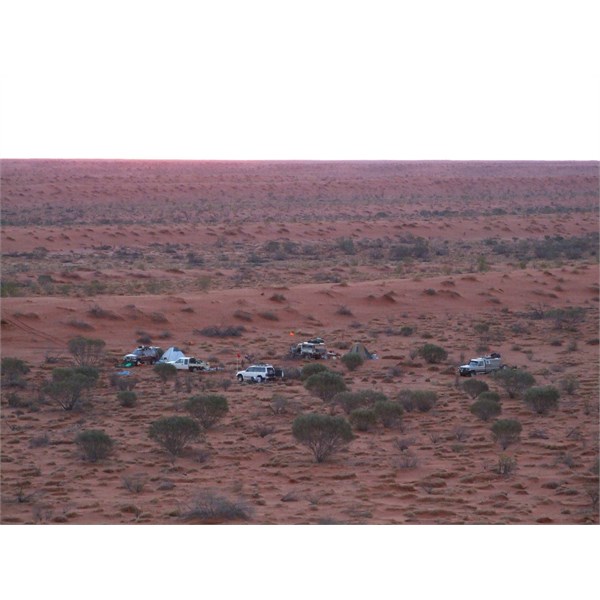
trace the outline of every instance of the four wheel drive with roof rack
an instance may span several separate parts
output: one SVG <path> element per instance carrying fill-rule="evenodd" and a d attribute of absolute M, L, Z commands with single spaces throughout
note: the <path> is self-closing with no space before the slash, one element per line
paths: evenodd
<path fill-rule="evenodd" d="M 267 381 L 272 381 L 278 378 L 283 378 L 283 373 L 282 369 L 273 366 L 269 364 L 255 364 L 257 365 L 252 365 L 243 370 L 236 372 L 236 378 L 241 382 L 245 382 L 243 381 L 261 383 Z"/>
<path fill-rule="evenodd" d="M 485 374 L 502 369 L 507 368 L 502 362 L 500 353 L 492 353 L 491 355 L 471 359 L 468 364 L 459 366 L 459 375 L 468 377 L 477 375 L 478 374 Z"/>
<path fill-rule="evenodd" d="M 134 351 L 124 356 L 123 361 L 125 363 L 131 363 L 131 367 L 142 364 L 148 364 L 152 365 L 159 360 L 163 353 L 163 351 L 160 347 L 152 346 L 138 346 Z"/>

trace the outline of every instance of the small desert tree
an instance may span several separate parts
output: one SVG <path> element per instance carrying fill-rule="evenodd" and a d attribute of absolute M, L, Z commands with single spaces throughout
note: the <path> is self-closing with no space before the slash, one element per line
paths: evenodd
<path fill-rule="evenodd" d="M 96 462 L 105 458 L 109 455 L 113 447 L 113 441 L 104 431 L 91 429 L 80 432 L 75 439 L 76 443 L 83 453 L 85 460 L 92 462 Z"/>
<path fill-rule="evenodd" d="M 165 384 L 171 379 L 177 377 L 177 370 L 175 366 L 171 364 L 165 363 L 161 363 L 154 365 L 153 370 L 159 378 L 164 389 Z"/>
<path fill-rule="evenodd" d="M 347 353 L 342 356 L 341 360 L 348 370 L 349 371 L 354 371 L 364 363 L 363 357 L 356 353 Z"/>
<path fill-rule="evenodd" d="M 446 350 L 441 347 L 431 343 L 427 343 L 420 348 L 418 352 L 421 357 L 428 363 L 432 364 L 436 364 L 446 360 L 448 354 Z"/>
<path fill-rule="evenodd" d="M 474 399 L 480 395 L 480 394 L 489 390 L 488 384 L 484 381 L 480 379 L 474 378 L 468 378 L 462 385 L 463 390 L 466 392 L 469 397 Z"/>
<path fill-rule="evenodd" d="M 121 406 L 129 408 L 133 407 L 137 402 L 137 395 L 134 391 L 130 390 L 120 390 L 117 394 L 117 398 Z"/>
<path fill-rule="evenodd" d="M 498 395 L 493 392 L 484 392 L 478 396 L 475 402 L 471 406 L 469 411 L 484 421 L 487 421 L 493 417 L 499 416 L 502 410 Z"/>
<path fill-rule="evenodd" d="M 208 394 L 194 396 L 187 401 L 185 408 L 192 416 L 198 420 L 204 429 L 209 429 L 219 421 L 228 411 L 228 405 L 227 400 L 223 395 Z"/>
<path fill-rule="evenodd" d="M 311 376 L 323 372 L 328 371 L 328 368 L 323 364 L 319 362 L 313 362 L 315 363 L 310 363 L 302 367 L 301 372 L 300 379 L 305 380 Z"/>
<path fill-rule="evenodd" d="M 510 398 L 515 398 L 516 396 L 520 396 L 529 388 L 535 384 L 535 377 L 530 373 L 521 369 L 502 369 L 494 373 L 494 378 L 504 387 Z"/>
<path fill-rule="evenodd" d="M 557 388 L 549 385 L 550 386 L 544 386 L 532 387 L 527 390 L 524 395 L 524 402 L 538 414 L 546 414 L 551 410 L 557 407 L 560 394 Z"/>
<path fill-rule="evenodd" d="M 93 339 L 79 336 L 68 341 L 68 350 L 73 356 L 76 364 L 82 366 L 98 366 L 101 362 L 104 356 L 104 349 L 106 342 L 100 339 Z"/>
<path fill-rule="evenodd" d="M 403 413 L 404 411 L 402 406 L 399 402 L 389 401 L 379 401 L 374 404 L 374 410 L 378 418 L 385 428 L 390 428 L 399 427 L 402 423 Z"/>
<path fill-rule="evenodd" d="M 312 451 L 317 462 L 322 462 L 329 456 L 351 441 L 353 436 L 349 422 L 344 417 L 310 413 L 300 415 L 293 421 L 292 430 L 294 438 Z"/>
<path fill-rule="evenodd" d="M 374 409 L 370 408 L 357 408 L 350 413 L 349 418 L 350 423 L 359 431 L 367 431 L 375 426 L 377 422 L 377 415 Z"/>
<path fill-rule="evenodd" d="M 52 372 L 52 380 L 45 383 L 42 387 L 42 391 L 53 399 L 65 410 L 69 411 L 74 409 L 84 396 L 86 392 L 93 388 L 96 384 L 99 375 L 98 370 L 90 367 L 80 367 L 76 368 L 55 368 Z"/>
<path fill-rule="evenodd" d="M 189 417 L 175 416 L 165 417 L 153 422 L 150 427 L 149 436 L 173 456 L 177 456 L 181 455 L 186 445 L 190 442 L 199 438 L 201 434 L 201 429 L 199 424 L 193 419 Z"/>
<path fill-rule="evenodd" d="M 491 430 L 495 440 L 505 449 L 510 445 L 518 441 L 522 430 L 522 426 L 517 420 L 509 419 L 500 419 L 493 424 Z"/>
<path fill-rule="evenodd" d="M 1 359 L 1 379 L 4 386 L 11 387 L 9 386 L 24 387 L 24 382 L 22 376 L 27 374 L 30 369 L 26 362 L 20 359 L 12 357 L 6 357 Z"/>
<path fill-rule="evenodd" d="M 331 401 L 335 395 L 341 392 L 347 391 L 347 387 L 341 375 L 327 370 L 311 375 L 304 383 L 305 388 L 310 392 L 326 402 Z"/>

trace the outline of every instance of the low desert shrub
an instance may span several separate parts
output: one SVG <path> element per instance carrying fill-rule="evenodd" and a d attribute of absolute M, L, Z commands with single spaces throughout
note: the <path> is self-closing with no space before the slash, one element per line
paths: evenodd
<path fill-rule="evenodd" d="M 4 357 L 1 361 L 1 375 L 2 385 L 8 387 L 24 387 L 25 383 L 23 376 L 27 374 L 30 370 L 30 369 L 26 362 L 20 359 L 12 357 Z"/>
<path fill-rule="evenodd" d="M 208 394 L 206 395 L 198 395 L 191 398 L 185 403 L 185 408 L 194 418 L 198 420 L 204 429 L 208 429 L 214 426 L 229 410 L 227 399 L 223 395 Z"/>
<path fill-rule="evenodd" d="M 370 408 L 357 408 L 350 413 L 349 418 L 350 424 L 359 431 L 367 431 L 375 426 L 377 422 L 377 415 L 374 409 Z"/>
<path fill-rule="evenodd" d="M 295 439 L 310 449 L 319 464 L 353 439 L 350 423 L 344 417 L 309 413 L 300 415 L 293 421 L 292 432 Z"/>
<path fill-rule="evenodd" d="M 304 365 L 301 370 L 301 379 L 304 380 L 308 379 L 312 375 L 326 371 L 329 369 L 322 363 L 318 362 L 315 362 Z"/>
<path fill-rule="evenodd" d="M 332 398 L 332 402 L 339 405 L 347 415 L 357 408 L 373 407 L 378 402 L 383 402 L 388 400 L 387 396 L 381 392 L 374 390 L 359 390 L 354 392 L 350 391 L 344 391 L 337 394 Z"/>
<path fill-rule="evenodd" d="M 312 394 L 327 402 L 331 401 L 336 394 L 346 391 L 347 387 L 342 376 L 339 374 L 326 370 L 310 376 L 304 382 L 305 388 Z"/>
<path fill-rule="evenodd" d="M 217 523 L 226 521 L 239 520 L 248 521 L 251 517 L 252 513 L 250 508 L 242 501 L 233 501 L 212 491 L 209 490 L 200 492 L 194 497 L 181 516 L 184 520 L 196 520 L 204 522 Z"/>
<path fill-rule="evenodd" d="M 568 395 L 573 395 L 578 390 L 579 386 L 579 379 L 574 375 L 567 375 L 559 382 L 560 390 L 564 393 Z"/>
<path fill-rule="evenodd" d="M 494 438 L 500 444 L 503 449 L 505 449 L 510 445 L 518 441 L 522 430 L 522 426 L 517 420 L 509 419 L 502 419 L 496 421 L 492 426 L 491 430 Z"/>
<path fill-rule="evenodd" d="M 490 390 L 488 384 L 484 381 L 480 379 L 476 378 L 469 378 L 464 381 L 462 385 L 462 389 L 473 399 L 479 396 L 483 392 Z"/>
<path fill-rule="evenodd" d="M 514 398 L 523 394 L 529 388 L 535 385 L 535 377 L 530 373 L 521 369 L 501 369 L 493 374 L 494 379 L 506 390 L 510 398 Z"/>
<path fill-rule="evenodd" d="M 482 420 L 487 421 L 494 417 L 499 416 L 502 410 L 500 402 L 496 401 L 492 398 L 481 398 L 481 396 L 470 406 L 470 412 Z"/>
<path fill-rule="evenodd" d="M 557 388 L 553 386 L 540 386 L 538 387 L 532 387 L 527 390 L 526 391 L 523 398 L 525 403 L 538 414 L 546 414 L 551 410 L 557 407 L 560 394 Z"/>
<path fill-rule="evenodd" d="M 406 412 L 412 412 L 413 410 L 417 410 L 421 412 L 426 412 L 432 409 L 437 401 L 437 394 L 435 391 L 429 390 L 406 389 L 400 391 L 398 395 L 398 400 Z"/>
<path fill-rule="evenodd" d="M 171 364 L 165 363 L 159 363 L 154 365 L 153 371 L 159 378 L 162 384 L 166 384 L 169 380 L 177 376 L 177 370 L 175 366 Z"/>
<path fill-rule="evenodd" d="M 447 351 L 439 346 L 434 344 L 428 343 L 419 348 L 418 354 L 428 363 L 432 364 L 436 364 L 440 363 L 446 359 L 448 355 Z"/>
<path fill-rule="evenodd" d="M 347 353 L 342 356 L 341 360 L 345 366 L 350 372 L 354 371 L 364 363 L 363 357 L 356 353 Z"/>
<path fill-rule="evenodd" d="M 498 461 L 497 471 L 499 475 L 507 476 L 511 474 L 515 469 L 517 464 L 515 459 L 509 456 L 501 455 Z"/>
<path fill-rule="evenodd" d="M 186 445 L 190 442 L 199 438 L 201 434 L 200 425 L 193 419 L 189 417 L 175 416 L 170 417 L 165 417 L 153 422 L 150 427 L 149 432 L 150 438 L 157 442 L 160 446 L 172 455 L 177 456 L 181 455 Z"/>
<path fill-rule="evenodd" d="M 374 405 L 374 411 L 384 428 L 395 428 L 401 426 L 404 411 L 402 405 L 398 402 L 390 401 L 384 400 L 386 401 L 377 401 Z"/>
<path fill-rule="evenodd" d="M 129 491 L 133 493 L 138 493 L 142 492 L 148 480 L 148 476 L 144 473 L 133 473 L 135 474 L 126 475 L 122 476 L 123 487 Z"/>
<path fill-rule="evenodd" d="M 136 405 L 137 401 L 137 395 L 135 392 L 128 390 L 122 390 L 117 393 L 117 399 L 120 405 L 127 408 L 130 408 Z"/>
<path fill-rule="evenodd" d="M 90 462 L 96 462 L 105 458 L 111 453 L 114 444 L 113 441 L 104 431 L 91 429 L 80 432 L 75 439 L 77 445 L 83 452 L 84 459 Z"/>
<path fill-rule="evenodd" d="M 225 326 L 221 327 L 217 326 L 211 326 L 204 328 L 200 330 L 194 330 L 194 333 L 209 337 L 217 337 L 221 338 L 230 337 L 240 337 L 246 330 L 244 326 L 238 325 L 240 326 Z"/>

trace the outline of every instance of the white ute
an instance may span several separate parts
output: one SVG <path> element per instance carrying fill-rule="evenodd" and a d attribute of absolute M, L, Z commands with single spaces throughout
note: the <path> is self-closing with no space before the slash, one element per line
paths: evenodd
<path fill-rule="evenodd" d="M 198 371 L 206 371 L 210 370 L 209 364 L 204 361 L 197 359 L 193 357 L 181 357 L 176 360 L 168 362 L 167 364 L 172 364 L 176 369 L 181 370 L 187 370 L 191 372 Z"/>
<path fill-rule="evenodd" d="M 479 374 L 485 374 L 505 368 L 502 362 L 500 353 L 493 353 L 490 355 L 471 359 L 469 363 L 465 365 L 461 365 L 459 368 L 459 375 L 469 377 Z"/>

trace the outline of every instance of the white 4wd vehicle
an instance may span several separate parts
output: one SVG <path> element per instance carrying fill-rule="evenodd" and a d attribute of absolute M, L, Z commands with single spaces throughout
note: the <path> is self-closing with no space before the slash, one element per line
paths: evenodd
<path fill-rule="evenodd" d="M 259 365 L 252 365 L 244 370 L 236 372 L 236 378 L 241 382 L 245 381 L 261 383 L 262 381 L 274 380 L 276 375 L 273 365 L 261 364 Z"/>
<path fill-rule="evenodd" d="M 469 363 L 465 365 L 461 365 L 459 368 L 459 375 L 468 377 L 479 374 L 485 374 L 505 368 L 502 362 L 500 354 L 496 353 L 492 353 L 491 355 L 471 359 Z"/>

